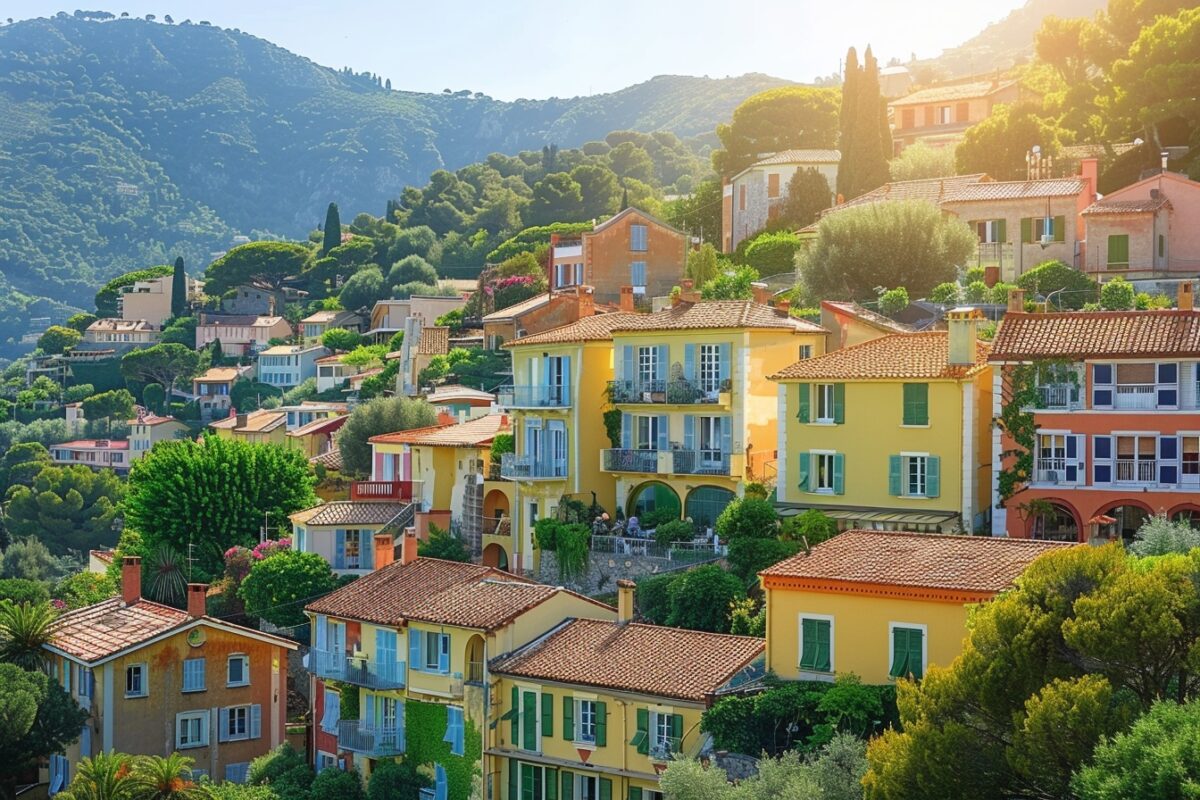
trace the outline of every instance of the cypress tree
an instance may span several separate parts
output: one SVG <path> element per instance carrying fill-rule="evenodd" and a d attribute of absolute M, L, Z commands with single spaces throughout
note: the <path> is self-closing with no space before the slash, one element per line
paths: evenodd
<path fill-rule="evenodd" d="M 849 47 L 846 57 L 842 90 L 842 98 L 839 122 L 839 146 L 841 154 L 838 171 L 836 191 L 846 199 L 850 198 L 849 187 L 853 182 L 853 169 L 855 161 L 853 154 L 853 133 L 858 105 L 858 93 L 860 70 L 855 47 Z"/>
<path fill-rule="evenodd" d="M 628 189 L 624 187 L 623 191 L 620 210 L 622 211 L 629 208 L 629 198 Z"/>
<path fill-rule="evenodd" d="M 324 237 L 321 251 L 321 255 L 325 255 L 332 249 L 341 244 L 341 227 L 339 210 L 336 202 L 331 202 L 328 207 L 324 228 Z"/>
<path fill-rule="evenodd" d="M 884 151 L 879 117 L 881 100 L 878 65 L 869 45 L 865 51 L 861 79 L 857 88 L 858 110 L 853 137 L 855 143 L 854 152 L 856 159 L 853 176 L 855 197 L 887 183 L 890 179 L 888 164 L 890 153 Z"/>
<path fill-rule="evenodd" d="M 184 315 L 187 305 L 187 288 L 184 261 L 182 257 L 177 257 L 174 263 L 173 271 L 171 301 L 171 312 L 173 317 L 179 317 Z"/>

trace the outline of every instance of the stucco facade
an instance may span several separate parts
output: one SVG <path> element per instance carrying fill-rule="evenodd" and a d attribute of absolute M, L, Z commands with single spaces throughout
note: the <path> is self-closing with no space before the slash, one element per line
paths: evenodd
<path fill-rule="evenodd" d="M 1122 275 L 1129 279 L 1160 277 L 1194 276 L 1200 268 L 1200 228 L 1193 221 L 1200 218 L 1200 182 L 1192 181 L 1179 174 L 1165 171 L 1105 195 L 1082 213 L 1088 224 L 1085 262 L 1087 271 L 1105 277 Z"/>
<path fill-rule="evenodd" d="M 665 295 L 683 278 L 689 244 L 687 235 L 642 211 L 631 207 L 581 235 L 584 267 L 583 283 L 594 287 L 594 300 L 598 303 L 617 304 L 620 300 L 620 287 L 633 285 L 635 296 L 648 302 L 650 297 Z"/>

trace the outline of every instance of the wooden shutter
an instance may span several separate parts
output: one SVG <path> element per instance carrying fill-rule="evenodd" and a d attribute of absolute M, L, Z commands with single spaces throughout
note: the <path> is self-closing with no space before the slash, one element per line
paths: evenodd
<path fill-rule="evenodd" d="M 438 671 L 444 674 L 449 672 L 450 665 L 449 652 L 450 636 L 447 634 L 439 634 Z"/>
<path fill-rule="evenodd" d="M 801 668 L 813 670 L 816 666 L 818 653 L 816 627 L 819 620 L 805 618 L 801 620 L 800 664 Z"/>
<path fill-rule="evenodd" d="M 1053 219 L 1053 240 L 1056 242 L 1065 242 L 1065 216 L 1055 216 Z"/>
<path fill-rule="evenodd" d="M 574 721 L 573 717 L 574 705 L 574 700 L 572 696 L 568 695 L 562 697 L 562 738 L 568 741 L 574 740 Z"/>
<path fill-rule="evenodd" d="M 346 533 L 344 529 L 337 529 L 335 532 L 335 560 L 334 567 L 337 569 L 345 569 L 345 535 Z"/>
<path fill-rule="evenodd" d="M 622 356 L 621 361 L 621 368 L 618 377 L 624 381 L 632 381 L 634 375 L 635 365 L 632 345 L 623 345 L 621 349 Z"/>
<path fill-rule="evenodd" d="M 693 382 L 697 382 L 698 378 L 696 371 L 696 346 L 693 344 L 685 344 L 684 351 L 684 366 L 683 377 L 687 380 Z"/>
<path fill-rule="evenodd" d="M 928 408 L 928 384 L 922 383 L 905 383 L 903 387 L 903 425 L 925 425 L 929 423 Z"/>
<path fill-rule="evenodd" d="M 664 381 L 669 373 L 669 349 L 667 345 L 657 345 L 656 365 L 656 371 L 655 376 L 657 381 Z"/>
<path fill-rule="evenodd" d="M 522 749 L 533 751 L 537 749 L 537 727 L 538 711 L 537 704 L 538 700 L 536 692 L 527 691 L 522 694 L 522 707 L 521 716 L 524 721 L 522 729 Z"/>
<path fill-rule="evenodd" d="M 232 709 L 223 707 L 218 709 L 218 742 L 221 743 L 229 741 L 229 720 Z"/>
<path fill-rule="evenodd" d="M 565 770 L 560 771 L 561 781 L 561 785 L 560 800 L 573 800 L 574 778 L 574 774 Z"/>
<path fill-rule="evenodd" d="M 797 384 L 798 396 L 797 413 L 796 417 L 799 422 L 806 423 L 810 422 L 811 396 L 810 384 L 806 383 Z"/>
<path fill-rule="evenodd" d="M 520 695 L 519 689 L 514 686 L 511 690 L 510 731 L 510 739 L 512 744 L 516 745 L 519 738 Z"/>
<path fill-rule="evenodd" d="M 632 440 L 633 430 L 632 415 L 629 413 L 622 413 L 621 418 L 621 449 L 632 449 L 633 445 Z"/>
<path fill-rule="evenodd" d="M 1032 233 L 1033 227 L 1032 222 L 1032 218 L 1021 218 L 1020 222 L 1021 230 L 1021 242 L 1027 244 L 1032 242 Z"/>
<path fill-rule="evenodd" d="M 636 722 L 637 728 L 634 738 L 630 743 L 635 746 L 639 754 L 649 754 L 649 711 L 645 708 L 636 708 Z"/>
<path fill-rule="evenodd" d="M 612 800 L 612 783 L 611 779 L 602 776 L 599 780 L 599 800 Z"/>
<path fill-rule="evenodd" d="M 824 620 L 816 620 L 816 630 L 817 650 L 816 669 L 825 672 L 831 672 L 831 622 Z"/>
<path fill-rule="evenodd" d="M 841 383 L 833 384 L 833 415 L 835 424 L 844 424 L 845 420 L 845 384 Z"/>
<path fill-rule="evenodd" d="M 731 347 L 729 343 L 723 343 L 718 345 L 718 358 L 719 378 L 722 384 L 731 379 Z"/>
<path fill-rule="evenodd" d="M 833 457 L 833 493 L 839 495 L 844 494 L 844 455 L 840 453 L 836 453 Z"/>
<path fill-rule="evenodd" d="M 514 800 L 519 800 L 520 795 L 519 778 L 519 763 L 514 759 L 507 759 L 509 799 Z M 518 690 L 513 688 L 514 693 Z"/>
<path fill-rule="evenodd" d="M 420 670 L 424 668 L 424 661 L 422 657 L 421 649 L 422 633 L 411 628 L 408 629 L 409 648 L 409 669 Z"/>
<path fill-rule="evenodd" d="M 1003 218 L 996 220 L 997 226 L 996 238 L 998 243 L 1006 243 L 1007 241 L 1006 219 Z"/>
<path fill-rule="evenodd" d="M 554 701 L 554 697 L 552 693 L 543 692 L 541 695 L 541 732 L 543 736 L 549 737 L 553 736 Z"/>
<path fill-rule="evenodd" d="M 594 703 L 596 725 L 595 729 L 596 739 L 595 743 L 597 747 L 602 747 L 606 746 L 607 736 L 607 714 L 606 703 L 602 701 L 598 701 Z"/>
<path fill-rule="evenodd" d="M 327 617 L 323 615 L 316 615 L 315 622 L 316 629 L 315 633 L 316 649 L 324 651 L 327 647 Z"/>
<path fill-rule="evenodd" d="M 811 453 L 799 453 L 798 484 L 798 488 L 802 491 L 808 491 L 810 465 L 811 457 Z"/>
<path fill-rule="evenodd" d="M 657 450 L 664 452 L 669 449 L 669 415 L 662 414 L 657 416 L 657 437 L 656 446 Z"/>
<path fill-rule="evenodd" d="M 889 455 L 889 462 L 888 480 L 889 490 L 889 495 L 898 497 L 902 495 L 902 457 L 898 455 Z"/>
<path fill-rule="evenodd" d="M 261 737 L 261 705 L 257 704 L 250 705 L 249 718 L 249 737 L 252 739 L 257 739 Z"/>
<path fill-rule="evenodd" d="M 628 796 L 627 800 L 643 800 L 643 790 L 639 787 L 630 786 L 628 789 Z"/>
<path fill-rule="evenodd" d="M 544 768 L 545 782 L 545 793 L 544 800 L 557 800 L 558 786 L 558 770 L 550 767 Z"/>
<path fill-rule="evenodd" d="M 931 498 L 935 498 L 940 496 L 940 457 L 936 456 L 928 456 L 926 459 L 926 487 L 925 496 Z"/>
<path fill-rule="evenodd" d="M 923 676 L 923 631 L 920 629 L 909 629 L 908 634 L 908 662 L 909 672 L 913 675 L 914 679 L 921 679 Z"/>
<path fill-rule="evenodd" d="M 688 414 L 683 416 L 684 433 L 683 442 L 684 451 L 695 451 L 695 423 L 696 419 L 695 415 Z"/>
<path fill-rule="evenodd" d="M 908 629 L 900 627 L 894 627 L 892 633 L 892 650 L 893 656 L 889 671 L 889 676 L 894 679 L 902 678 L 909 673 L 909 660 Z"/>
<path fill-rule="evenodd" d="M 718 417 L 721 431 L 721 446 L 723 455 L 730 455 L 732 451 L 731 436 L 732 438 L 732 417 Z"/>
<path fill-rule="evenodd" d="M 683 725 L 683 717 L 679 714 L 672 714 L 670 718 L 671 739 L 670 748 L 670 752 L 680 752 L 682 749 Z"/>
<path fill-rule="evenodd" d="M 1107 264 L 1111 266 L 1116 265 L 1127 266 L 1129 261 L 1129 240 L 1127 235 L 1110 235 L 1108 238 L 1108 243 Z"/>

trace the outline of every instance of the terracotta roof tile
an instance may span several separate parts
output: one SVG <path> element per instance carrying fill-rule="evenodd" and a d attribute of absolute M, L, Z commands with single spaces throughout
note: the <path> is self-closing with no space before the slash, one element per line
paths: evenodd
<path fill-rule="evenodd" d="M 301 437 L 315 433 L 322 432 L 331 432 L 339 430 L 346 422 L 349 418 L 349 414 L 337 415 L 339 416 L 322 417 L 315 419 L 308 423 L 288 432 L 287 436 L 297 437 Z"/>
<path fill-rule="evenodd" d="M 901 98 L 891 101 L 891 105 L 903 105 L 920 104 L 945 101 L 963 100 L 986 97 L 998 91 L 1008 88 L 1018 82 L 1014 80 L 995 81 L 985 80 L 941 86 L 935 86 L 920 90 Z"/>
<path fill-rule="evenodd" d="M 1159 309 L 1138 311 L 1069 312 L 1040 314 L 1008 313 L 999 328 L 990 355 L 991 361 L 1017 361 L 1051 358 L 1154 357 L 1200 357 L 1200 310 Z"/>
<path fill-rule="evenodd" d="M 1010 586 L 1031 562 L 1043 554 L 1073 544 L 1002 537 L 964 536 L 859 530 L 850 530 L 812 548 L 809 554 L 800 553 L 758 573 L 765 577 L 803 578 L 975 592 L 999 592 Z"/>
<path fill-rule="evenodd" d="M 482 400 L 495 401 L 495 394 L 461 385 L 443 385 L 436 388 L 426 396 L 427 402 L 433 404 L 467 400 Z"/>
<path fill-rule="evenodd" d="M 126 607 L 121 598 L 117 597 L 64 614 L 52 625 L 49 645 L 88 662 L 101 659 L 185 624 L 191 619 L 185 611 L 143 600 Z"/>
<path fill-rule="evenodd" d="M 565 590 L 525 580 L 496 569 L 479 565 L 426 558 L 420 558 L 407 565 L 396 562 L 366 575 L 346 586 L 308 605 L 307 612 L 388 625 L 400 625 L 409 620 L 487 630 L 501 627 L 519 615 Z M 610 607 L 597 602 L 597 606 L 611 611 Z"/>
<path fill-rule="evenodd" d="M 633 215 L 640 217 L 653 224 L 680 235 L 685 235 L 684 232 L 677 229 L 665 222 L 636 207 L 631 206 L 614 215 L 608 219 L 596 225 L 591 233 L 599 233 L 617 222 L 624 217 Z M 582 236 L 586 238 L 588 234 L 586 231 Z"/>
<path fill-rule="evenodd" d="M 948 191 L 942 200 L 943 203 L 993 201 L 1000 200 L 1056 197 L 1074 197 L 1087 190 L 1087 182 L 1078 178 L 1058 179 L 1023 181 L 991 181 L 957 186 Z"/>
<path fill-rule="evenodd" d="M 313 464 L 319 464 L 330 470 L 340 471 L 343 466 L 341 454 L 339 448 L 334 448 L 322 454 L 311 458 L 308 461 Z"/>
<path fill-rule="evenodd" d="M 260 409 L 246 415 L 245 426 L 238 427 L 237 415 L 233 415 L 221 420 L 213 421 L 209 427 L 244 432 L 268 432 L 286 423 L 286 412 L 264 409 Z"/>
<path fill-rule="evenodd" d="M 110 564 L 113 562 L 115 555 L 115 551 L 111 549 L 94 549 L 89 551 L 89 556 L 96 559 L 102 563 L 106 564 Z"/>
<path fill-rule="evenodd" d="M 503 347 L 508 348 L 531 345 L 580 343 L 590 341 L 611 341 L 613 330 L 623 324 L 630 325 L 633 318 L 642 315 L 626 312 L 610 313 L 585 317 L 573 323 L 504 343 Z"/>
<path fill-rule="evenodd" d="M 1157 198 L 1138 198 L 1126 200 L 1111 200 L 1103 199 L 1094 203 L 1081 213 L 1088 215 L 1103 215 L 1149 213 L 1164 208 L 1170 208 L 1171 204 L 1164 195 Z"/>
<path fill-rule="evenodd" d="M 610 329 L 615 333 L 679 330 L 720 329 L 779 329 L 800 332 L 825 333 L 824 329 L 808 321 L 788 316 L 767 305 L 747 300 L 715 301 L 682 302 L 654 313 L 625 315 L 625 320 Z"/>
<path fill-rule="evenodd" d="M 369 443 L 390 444 L 403 444 L 450 447 L 475 447 L 490 444 L 496 434 L 508 429 L 507 418 L 502 414 L 488 414 L 463 423 L 428 427 L 373 436 L 369 438 Z"/>
<path fill-rule="evenodd" d="M 822 212 L 822 216 L 857 206 L 885 201 L 921 200 L 936 204 L 939 204 L 961 187 L 991 180 L 986 174 L 981 173 L 972 175 L 890 182 L 866 193 L 835 206 Z"/>
<path fill-rule="evenodd" d="M 192 379 L 195 382 L 205 383 L 222 382 L 230 382 L 236 380 L 243 375 L 245 371 L 236 367 L 214 367 L 209 369 L 204 373 Z"/>
<path fill-rule="evenodd" d="M 835 149 L 793 149 L 775 153 L 754 163 L 754 167 L 798 163 L 806 164 L 837 163 L 841 158 L 841 152 Z"/>
<path fill-rule="evenodd" d="M 407 507 L 406 503 L 371 501 L 335 501 L 298 512 L 289 517 L 296 521 L 312 526 L 353 525 L 385 525 L 396 517 Z"/>
<path fill-rule="evenodd" d="M 898 333 L 910 332 L 913 330 L 911 326 L 895 321 L 884 315 L 870 310 L 852 301 L 827 301 L 821 301 L 821 307 L 827 307 L 835 313 L 853 317 L 867 324 L 882 330 Z"/>
<path fill-rule="evenodd" d="M 449 352 L 449 328 L 444 326 L 423 327 L 417 349 L 417 353 L 424 355 L 444 355 Z"/>
<path fill-rule="evenodd" d="M 146 415 L 127 421 L 131 425 L 137 424 L 140 425 L 155 426 L 168 423 L 176 423 L 183 424 L 172 416 L 161 416 L 154 414 L 146 414 Z"/>
<path fill-rule="evenodd" d="M 582 619 L 575 619 L 567 622 L 549 635 L 515 652 L 492 661 L 488 667 L 494 673 L 702 702 L 764 652 L 765 642 L 761 638 L 711 633 L 653 625 Z"/>
<path fill-rule="evenodd" d="M 990 348 L 987 342 L 978 341 L 976 364 L 970 367 L 948 364 L 949 338 L 947 331 L 930 331 L 887 335 L 812 358 L 799 361 L 770 376 L 771 380 L 819 380 L 960 379 L 973 376 L 986 367 Z"/>
<path fill-rule="evenodd" d="M 549 294 L 544 292 L 525 300 L 487 314 L 481 320 L 485 323 L 513 319 L 547 304 L 551 298 Z"/>
<path fill-rule="evenodd" d="M 128 320 L 117 318 L 102 318 L 91 323 L 86 330 L 91 331 L 155 331 L 159 330 L 158 326 L 141 319 L 137 320 Z"/>

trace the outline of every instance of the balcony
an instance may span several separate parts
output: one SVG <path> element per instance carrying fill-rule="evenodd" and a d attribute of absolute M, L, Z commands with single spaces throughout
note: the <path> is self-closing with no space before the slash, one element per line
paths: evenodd
<path fill-rule="evenodd" d="M 673 404 L 680 405 L 711 404 L 728 405 L 730 401 L 731 382 L 727 378 L 714 387 L 703 388 L 700 383 L 683 378 L 678 378 L 673 380 L 629 381 L 618 380 L 609 382 L 608 387 L 609 397 L 614 404 Z"/>
<path fill-rule="evenodd" d="M 1114 483 L 1154 484 L 1158 482 L 1158 469 L 1157 461 L 1153 459 L 1140 459 L 1118 458 L 1114 465 Z"/>
<path fill-rule="evenodd" d="M 555 408 L 566 408 L 571 406 L 570 390 L 569 386 L 543 385 L 501 387 L 498 391 L 498 405 L 505 408 L 528 409 Z"/>
<path fill-rule="evenodd" d="M 629 472 L 666 475 L 697 475 L 730 476 L 735 475 L 732 454 L 714 450 L 680 450 L 626 449 L 619 448 L 602 450 L 601 470 L 612 472 Z M 744 459 L 737 465 L 737 474 L 741 474 Z"/>
<path fill-rule="evenodd" d="M 617 472 L 632 472 L 656 474 L 659 472 L 659 451 L 650 449 L 604 449 L 602 453 L 602 470 Z"/>
<path fill-rule="evenodd" d="M 563 479 L 568 477 L 566 464 L 561 462 L 557 463 L 552 459 L 512 453 L 502 454 L 501 467 L 501 477 L 510 480 L 535 479 Z"/>
<path fill-rule="evenodd" d="M 314 648 L 310 649 L 310 670 L 318 677 L 324 679 L 345 680 L 349 661 L 347 653 Z"/>
<path fill-rule="evenodd" d="M 1066 472 L 1066 460 L 1062 458 L 1041 458 L 1037 460 L 1036 475 L 1036 481 L 1041 482 L 1058 483 L 1065 480 Z"/>
<path fill-rule="evenodd" d="M 405 751 L 404 729 L 402 725 L 380 726 L 356 720 L 344 720 L 339 723 L 338 742 L 341 749 L 374 757 L 384 757 L 402 755 Z"/>
<path fill-rule="evenodd" d="M 1080 409 L 1082 405 L 1079 395 L 1079 387 L 1073 384 L 1052 384 L 1037 387 L 1038 397 L 1038 407 L 1042 409 L 1056 410 Z"/>
<path fill-rule="evenodd" d="M 1157 396 L 1155 384 L 1118 384 L 1115 389 L 1114 408 L 1124 410 L 1153 410 L 1157 408 Z"/>
<path fill-rule="evenodd" d="M 411 502 L 414 497 L 421 495 L 423 482 L 419 481 L 354 481 L 350 487 L 350 500 L 387 500 L 405 502 Z"/>
<path fill-rule="evenodd" d="M 729 453 L 712 450 L 690 451 L 680 450 L 672 452 L 673 463 L 672 470 L 673 474 L 706 475 L 731 476 L 731 458 Z"/>
<path fill-rule="evenodd" d="M 347 659 L 343 680 L 349 683 L 372 689 L 381 690 L 401 689 L 405 687 L 406 665 L 404 661 L 383 662 L 364 658 L 351 657 Z"/>

